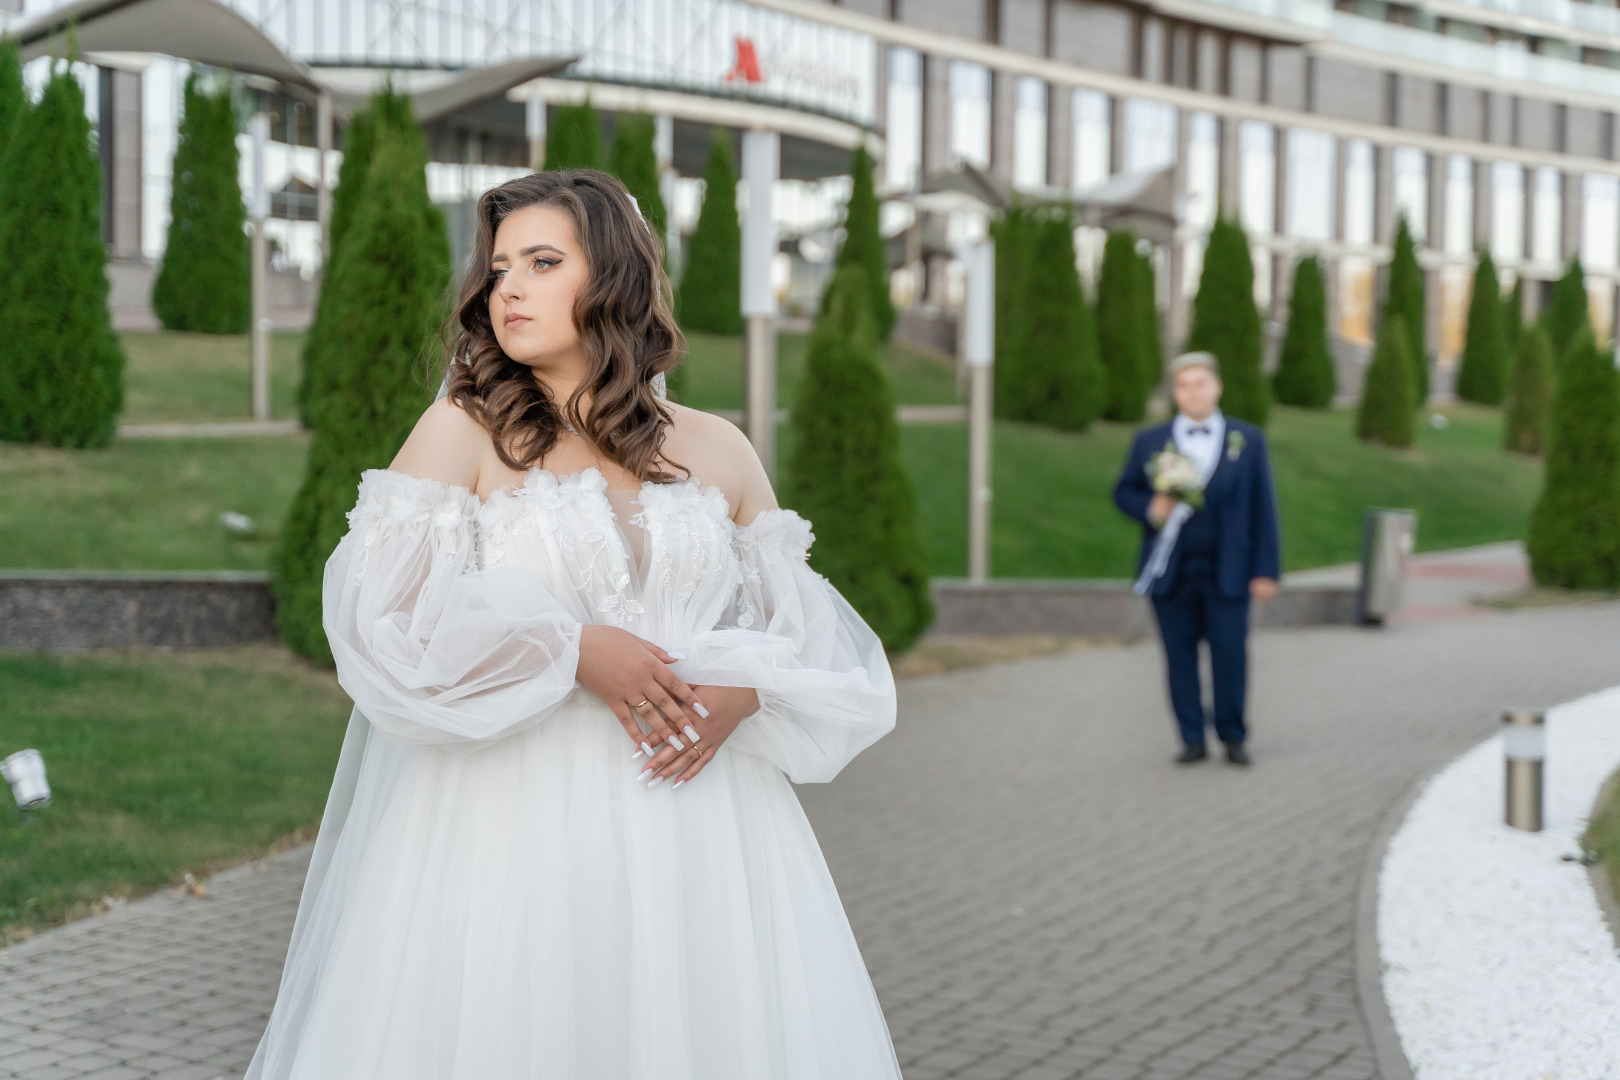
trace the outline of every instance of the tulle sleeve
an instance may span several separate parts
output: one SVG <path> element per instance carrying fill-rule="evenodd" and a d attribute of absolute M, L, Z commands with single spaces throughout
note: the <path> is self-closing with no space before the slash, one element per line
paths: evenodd
<path fill-rule="evenodd" d="M 757 690 L 762 707 L 739 726 L 725 745 L 768 759 L 797 783 L 828 782 L 859 753 L 894 728 L 896 710 L 895 685 L 881 641 L 835 588 L 805 563 L 812 537 L 809 524 L 791 510 L 768 510 L 736 533 L 735 546 L 742 578 L 737 597 L 717 627 L 682 645 L 690 657 L 676 669 L 690 684 L 748 686 Z"/>
<path fill-rule="evenodd" d="M 326 564 L 322 618 L 341 684 L 362 714 L 384 735 L 407 743 L 473 745 L 490 742 L 536 725 L 574 692 L 581 627 L 532 571 L 519 567 L 479 569 L 475 523 L 478 500 L 468 489 L 392 471 L 372 470 L 363 474 L 357 505 L 349 514 L 350 529 Z"/>

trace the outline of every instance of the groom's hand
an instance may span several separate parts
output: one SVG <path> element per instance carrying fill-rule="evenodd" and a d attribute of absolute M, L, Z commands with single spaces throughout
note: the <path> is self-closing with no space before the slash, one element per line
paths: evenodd
<path fill-rule="evenodd" d="M 1272 599 L 1277 595 L 1279 588 L 1277 580 L 1269 578 L 1259 577 L 1251 580 L 1250 585 L 1251 598 L 1260 602 L 1266 602 Z"/>
<path fill-rule="evenodd" d="M 1152 495 L 1147 511 L 1148 518 L 1155 528 L 1162 527 L 1175 507 L 1177 500 L 1169 494 L 1160 493 Z"/>

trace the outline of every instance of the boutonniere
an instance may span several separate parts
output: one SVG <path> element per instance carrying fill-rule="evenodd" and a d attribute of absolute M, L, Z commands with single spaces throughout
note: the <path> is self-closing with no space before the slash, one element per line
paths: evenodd
<path fill-rule="evenodd" d="M 1228 460 L 1235 462 L 1240 456 L 1246 445 L 1246 440 L 1240 431 L 1229 431 L 1226 439 Z"/>

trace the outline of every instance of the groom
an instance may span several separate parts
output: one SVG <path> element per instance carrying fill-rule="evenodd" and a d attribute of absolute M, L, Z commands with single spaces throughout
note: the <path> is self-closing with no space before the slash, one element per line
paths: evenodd
<path fill-rule="evenodd" d="M 1280 570 L 1280 538 L 1273 486 L 1264 434 L 1252 425 L 1222 415 L 1218 407 L 1222 390 L 1216 358 L 1205 351 L 1178 356 L 1168 368 L 1177 413 L 1171 422 L 1139 431 L 1113 495 L 1121 511 L 1144 526 L 1137 591 L 1150 596 L 1164 644 L 1171 702 L 1184 746 L 1176 761 L 1186 765 L 1207 759 L 1206 723 L 1198 665 L 1199 641 L 1209 643 L 1213 681 L 1214 726 L 1231 764 L 1249 765 L 1245 742 L 1246 645 L 1250 598 L 1264 602 L 1276 595 Z M 1155 492 L 1149 465 L 1154 456 L 1171 447 L 1192 461 L 1203 481 L 1202 504 L 1197 510 L 1171 495 Z"/>

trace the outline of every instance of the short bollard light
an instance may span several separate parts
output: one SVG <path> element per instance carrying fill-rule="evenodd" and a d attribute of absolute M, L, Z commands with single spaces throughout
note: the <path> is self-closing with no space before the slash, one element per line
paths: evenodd
<path fill-rule="evenodd" d="M 1505 777 L 1505 821 L 1511 827 L 1527 831 L 1541 831 L 1543 821 L 1544 762 L 1546 755 L 1546 734 L 1544 713 L 1537 710 L 1507 710 L 1503 716 L 1503 740 L 1506 772 Z"/>
<path fill-rule="evenodd" d="M 0 776 L 9 785 L 19 809 L 25 812 L 50 804 L 51 795 L 42 754 L 36 749 L 25 749 L 10 755 L 0 762 Z"/>

